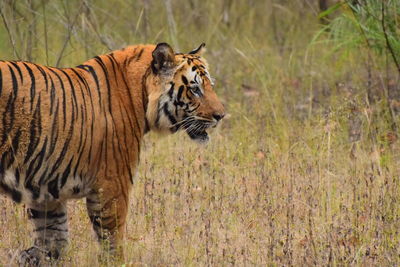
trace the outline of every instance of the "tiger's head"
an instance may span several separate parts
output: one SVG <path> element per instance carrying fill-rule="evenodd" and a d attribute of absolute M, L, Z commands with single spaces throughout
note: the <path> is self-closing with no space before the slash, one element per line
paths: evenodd
<path fill-rule="evenodd" d="M 218 123 L 225 115 L 224 107 L 219 100 L 213 89 L 213 82 L 207 69 L 207 62 L 201 56 L 204 50 L 204 44 L 202 44 L 196 49 L 186 54 L 179 53 L 175 54 L 172 48 L 167 43 L 159 43 L 152 52 L 151 73 L 147 78 L 148 94 L 148 106 L 146 114 L 150 129 L 160 132 L 169 132 L 173 133 L 182 130 L 186 131 L 190 138 L 201 143 L 206 143 L 209 139 L 207 131 L 210 127 L 216 127 Z"/>

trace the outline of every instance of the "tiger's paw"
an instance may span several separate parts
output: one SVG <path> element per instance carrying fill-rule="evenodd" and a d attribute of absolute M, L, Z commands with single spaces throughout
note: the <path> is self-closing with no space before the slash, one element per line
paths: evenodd
<path fill-rule="evenodd" d="M 44 250 L 37 247 L 32 247 L 28 249 L 21 252 L 18 261 L 19 266 L 27 267 L 27 266 L 31 267 L 42 266 L 45 262 L 45 261 L 50 259 L 50 257 L 48 257 L 48 252 L 44 251 Z"/>

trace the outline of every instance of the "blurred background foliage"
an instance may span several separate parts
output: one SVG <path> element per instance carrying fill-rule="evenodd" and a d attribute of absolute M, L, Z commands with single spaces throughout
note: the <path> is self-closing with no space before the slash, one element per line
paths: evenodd
<path fill-rule="evenodd" d="M 160 139 L 151 135 L 146 138 L 140 174 L 134 190 L 127 239 L 127 261 L 151 265 L 375 265 L 397 266 L 400 261 L 400 168 L 399 130 L 400 94 L 400 2 L 396 0 L 220 0 L 112 0 L 1 0 L 0 5 L 2 24 L 0 28 L 0 59 L 21 59 L 54 66 L 67 67 L 77 65 L 94 56 L 132 44 L 168 42 L 179 52 L 187 52 L 205 41 L 208 49 L 206 55 L 212 75 L 216 78 L 216 90 L 227 109 L 228 115 L 207 148 L 200 148 L 179 135 Z M 0 200 L 7 204 L 0 219 L 0 258 L 5 264 L 11 261 L 17 250 L 29 245 L 25 213 L 5 200 Z M 73 265 L 90 265 L 97 260 L 88 241 L 90 229 L 83 206 L 78 203 L 73 206 L 71 218 L 72 243 L 69 262 Z"/>

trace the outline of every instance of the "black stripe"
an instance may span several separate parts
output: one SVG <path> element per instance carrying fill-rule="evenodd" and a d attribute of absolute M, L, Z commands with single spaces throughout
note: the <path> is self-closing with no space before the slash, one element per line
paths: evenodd
<path fill-rule="evenodd" d="M 168 94 L 171 100 L 173 98 L 174 86 L 175 85 L 172 81 L 171 83 L 171 87 L 168 92 Z"/>
<path fill-rule="evenodd" d="M 75 120 L 78 116 L 78 111 L 79 113 L 77 100 L 76 96 L 75 89 L 73 85 L 72 81 L 69 75 L 64 71 L 60 69 L 60 70 L 66 77 L 69 83 L 71 90 L 70 90 L 72 93 L 72 103 L 75 104 L 71 107 L 75 108 L 76 112 L 75 113 L 73 109 L 72 112 L 72 113 L 76 115 L 70 118 L 72 118 L 71 124 L 72 122 L 73 124 Z"/>
<path fill-rule="evenodd" d="M 11 121 L 13 120 L 12 118 L 14 118 L 14 101 L 13 96 L 11 93 L 8 99 L 5 112 L 3 114 L 3 120 L 2 118 L 3 124 L 3 129 L 2 142 L 1 146 L 4 145 L 12 129 Z M 8 118 L 9 116 L 11 118 L 10 119 Z"/>
<path fill-rule="evenodd" d="M 87 139 L 87 135 L 88 131 L 87 130 L 84 126 L 84 118 L 85 120 L 84 112 L 81 113 L 81 117 L 80 132 L 81 132 L 80 137 L 78 148 L 77 150 L 79 155 L 76 162 L 74 171 L 73 175 L 76 176 L 77 176 L 77 171 L 81 162 L 81 158 L 85 150 L 84 147 L 85 149 Z M 85 110 L 85 108 L 82 104 L 80 109 Z"/>
<path fill-rule="evenodd" d="M 124 65 L 128 65 L 130 64 L 132 60 L 139 61 L 144 51 L 144 48 L 142 48 L 139 53 L 133 55 L 128 59 L 126 61 L 124 64 Z M 136 48 L 135 51 L 133 52 L 136 52 Z"/>
<path fill-rule="evenodd" d="M 190 110 L 188 105 L 187 108 L 186 106 L 185 111 L 188 113 L 192 113 L 199 108 L 201 104 L 199 103 L 198 105 Z"/>
<path fill-rule="evenodd" d="M 84 80 L 81 76 L 75 69 L 70 69 L 73 71 L 80 81 L 81 82 L 78 82 L 79 87 L 83 101 L 83 106 L 81 103 L 80 108 L 82 120 L 82 122 L 86 120 L 87 113 L 86 104 L 86 99 L 85 94 L 83 89 L 82 84 L 85 85 L 85 81 Z M 82 124 L 81 130 L 83 130 L 83 126 Z"/>
<path fill-rule="evenodd" d="M 36 232 L 45 231 L 51 230 L 52 231 L 64 232 L 68 232 L 68 230 L 66 229 L 62 229 L 52 226 L 51 227 L 43 226 L 44 227 L 39 227 L 33 230 Z M 65 222 L 61 222 L 57 225 L 61 225 L 65 223 L 66 223 L 66 219 Z"/>
<path fill-rule="evenodd" d="M 58 179 L 58 174 L 55 179 L 54 179 L 48 183 L 48 192 L 54 197 L 52 198 L 58 199 L 59 197 Z"/>
<path fill-rule="evenodd" d="M 58 121 L 59 103 L 57 99 L 57 102 L 54 116 L 53 117 L 52 125 L 51 130 L 50 147 L 49 152 L 47 156 L 47 159 L 51 156 L 55 149 L 57 143 L 58 137 Z"/>
<path fill-rule="evenodd" d="M 31 191 L 33 195 L 33 199 L 35 199 L 39 198 L 40 194 L 40 187 L 36 185 L 33 185 L 32 182 L 35 177 L 35 176 L 42 167 L 45 155 L 46 154 L 47 144 L 48 138 L 47 140 L 47 136 L 42 147 L 40 151 L 36 156 L 31 162 L 27 170 L 27 176 L 25 180 L 25 187 Z"/>
<path fill-rule="evenodd" d="M 16 184 L 19 185 L 20 179 L 20 172 L 18 168 L 15 170 L 15 174 Z"/>
<path fill-rule="evenodd" d="M 91 199 L 88 197 L 86 199 L 86 203 L 89 204 L 99 204 L 99 202 Z"/>
<path fill-rule="evenodd" d="M 182 96 L 183 91 L 185 87 L 182 85 L 181 87 L 180 85 L 177 96 L 177 101 L 179 102 Z"/>
<path fill-rule="evenodd" d="M 48 83 L 47 74 L 44 69 L 40 66 L 36 64 L 33 64 L 40 72 L 42 75 L 46 85 L 46 90 L 48 93 Z"/>
<path fill-rule="evenodd" d="M 91 92 L 90 87 L 87 82 L 85 78 L 80 75 L 78 71 L 74 69 L 71 69 L 77 76 L 84 85 L 86 89 L 87 90 L 91 105 L 93 120 L 94 122 L 95 118 L 95 115 L 93 101 Z M 82 91 L 82 95 L 84 99 L 84 94 Z"/>
<path fill-rule="evenodd" d="M 8 136 L 12 130 L 14 125 L 15 113 L 15 100 L 17 96 L 18 90 L 18 83 L 14 72 L 10 66 L 8 66 L 9 68 L 12 80 L 13 89 L 13 93 L 10 94 L 7 104 L 5 112 L 3 114 L 3 128 L 2 144 L 3 146 L 6 141 L 8 137 Z M 9 121 L 7 121 L 7 117 L 9 117 Z"/>
<path fill-rule="evenodd" d="M 73 189 L 73 194 L 76 195 L 80 193 L 80 189 L 79 186 L 74 186 Z"/>
<path fill-rule="evenodd" d="M 114 75 L 114 79 L 118 87 L 118 82 L 116 70 L 115 65 L 116 63 L 114 62 L 115 60 L 112 55 L 111 53 L 111 55 L 107 55 L 107 56 L 112 64 L 113 71 Z"/>
<path fill-rule="evenodd" d="M 37 104 L 30 125 L 30 140 L 25 158 L 24 163 L 27 163 L 30 158 L 34 152 L 34 151 L 39 143 L 40 138 L 42 130 L 41 127 L 41 113 L 40 111 L 41 97 L 39 96 Z"/>
<path fill-rule="evenodd" d="M 188 81 L 186 77 L 183 75 L 182 76 L 182 80 L 185 85 L 188 85 Z"/>
<path fill-rule="evenodd" d="M 103 71 L 105 79 L 106 79 L 107 90 L 108 94 L 108 99 L 109 111 L 111 115 L 112 113 L 111 100 L 110 83 L 107 71 L 105 66 L 104 63 L 101 58 L 97 56 L 98 57 L 95 57 L 96 62 L 99 64 Z"/>
<path fill-rule="evenodd" d="M 101 220 L 100 216 L 92 215 L 90 215 L 89 218 L 94 227 L 99 227 L 99 228 L 103 227 L 101 225 L 101 221 L 99 220 Z"/>
<path fill-rule="evenodd" d="M 69 145 L 71 141 L 73 132 L 74 124 L 71 123 L 68 131 L 68 135 L 66 139 L 65 140 L 62 150 L 54 164 L 52 169 L 49 175 L 49 179 L 51 179 L 51 178 L 56 171 L 60 166 L 65 157 L 65 155 L 68 149 Z M 71 117 L 74 117 L 74 109 L 72 109 L 72 112 Z"/>
<path fill-rule="evenodd" d="M 76 176 L 78 167 L 81 162 L 80 160 L 83 154 L 84 150 L 86 144 L 87 136 L 88 131 L 87 131 L 86 127 L 84 127 L 85 116 L 86 112 L 86 108 L 85 106 L 86 102 L 84 102 L 83 106 L 81 103 L 81 110 L 85 111 L 81 113 L 81 114 L 80 133 L 78 149 L 77 150 L 79 154 L 75 165 L 74 176 Z"/>
<path fill-rule="evenodd" d="M 22 193 L 17 190 L 13 188 L 11 188 L 7 185 L 0 182 L 0 188 L 5 192 L 11 196 L 12 200 L 16 202 L 16 203 L 20 203 L 22 198 Z"/>
<path fill-rule="evenodd" d="M 71 72 L 72 70 L 81 82 L 83 84 L 87 83 L 86 82 L 80 74 L 81 73 L 77 73 L 79 72 L 73 68 L 71 68 Z"/>
<path fill-rule="evenodd" d="M 8 150 L 7 152 L 5 152 L 1 155 L 0 164 L 0 175 L 4 174 L 4 171 L 8 168 L 10 164 L 7 162 L 5 161 L 7 160 L 10 153 L 9 152 Z"/>
<path fill-rule="evenodd" d="M 46 231 L 49 230 L 56 231 L 65 232 L 69 231 L 66 229 L 62 229 L 55 227 L 58 225 L 62 225 L 66 223 L 67 223 L 67 219 L 61 221 L 47 222 L 50 224 L 39 227 L 34 230 L 36 232 L 46 230 Z"/>
<path fill-rule="evenodd" d="M 18 94 L 18 83 L 15 73 L 11 67 L 9 65 L 8 67 L 12 78 L 12 82 L 13 88 L 14 98 L 16 98 Z"/>
<path fill-rule="evenodd" d="M 178 106 L 182 107 L 186 104 L 184 102 L 180 101 L 180 100 L 182 96 L 183 91 L 185 87 L 184 85 L 181 85 L 178 90 L 178 92 L 176 100 L 174 102 L 175 107 L 176 105 L 175 111 L 175 115 L 178 116 L 178 110 L 180 110 L 176 107 Z"/>
<path fill-rule="evenodd" d="M 71 170 L 71 166 L 73 158 L 72 160 L 72 157 L 69 163 L 63 173 L 61 177 L 61 179 L 60 190 L 65 185 L 68 178 Z"/>
<path fill-rule="evenodd" d="M 59 75 L 52 69 L 48 69 L 55 74 L 59 81 L 61 86 L 63 99 L 62 98 L 63 112 L 63 127 L 65 128 L 67 120 L 66 119 L 66 96 L 65 89 L 63 81 Z"/>
<path fill-rule="evenodd" d="M 144 49 L 141 49 L 141 50 L 137 56 L 136 59 L 136 61 L 139 61 L 144 51 Z"/>
<path fill-rule="evenodd" d="M 134 129 L 131 124 L 131 122 L 128 118 L 128 122 L 127 124 L 126 122 L 125 124 L 125 119 L 130 116 L 128 116 L 128 112 L 125 107 L 126 106 L 121 106 L 121 103 L 117 103 L 119 104 L 119 109 L 121 113 L 123 124 L 122 122 L 123 128 L 123 132 L 122 130 L 123 136 L 123 141 L 119 141 L 119 145 L 121 146 L 123 144 L 128 144 L 127 137 L 132 135 L 131 132 L 126 132 L 129 130 L 133 131 L 132 130 Z M 130 166 L 129 159 L 128 160 L 129 155 L 120 151 L 121 155 L 125 156 L 124 157 L 125 163 L 126 166 Z M 130 167 L 128 168 L 130 175 L 131 173 L 131 168 Z M 122 114 L 122 111 L 124 111 L 126 115 Z M 128 125 L 129 122 L 130 127 L 126 127 L 126 125 Z M 137 140 L 135 141 L 139 142 L 139 140 Z"/>
<path fill-rule="evenodd" d="M 57 213 L 57 210 L 49 211 L 50 210 L 45 211 L 41 211 L 32 209 L 28 209 L 28 214 L 30 219 L 42 219 L 46 218 L 50 219 L 55 218 L 60 218 L 65 216 L 67 215 L 63 212 Z"/>
<path fill-rule="evenodd" d="M 12 196 L 13 201 L 17 202 L 15 203 L 20 203 L 22 198 L 22 196 L 21 192 L 18 191 L 14 189 L 12 189 L 11 198 Z"/>
<path fill-rule="evenodd" d="M 168 105 L 166 102 L 163 107 L 163 110 L 165 114 L 168 118 L 171 123 L 173 124 L 177 123 L 176 119 L 175 118 L 170 112 L 168 109 Z"/>
<path fill-rule="evenodd" d="M 138 131 L 133 131 L 134 134 L 137 141 L 137 145 L 139 145 L 140 137 L 141 136 L 138 136 L 137 132 L 142 133 L 142 129 L 141 128 L 138 120 L 139 116 L 137 116 L 136 109 L 136 108 L 134 104 L 133 98 L 130 90 L 127 90 L 129 96 L 130 104 L 134 114 L 134 116 L 129 116 L 128 115 L 129 122 L 130 120 L 130 125 L 132 125 L 131 120 L 132 117 L 135 119 L 135 123 L 137 127 Z M 128 88 L 129 88 L 128 84 L 123 74 L 122 77 L 122 78 L 127 89 Z"/>
<path fill-rule="evenodd" d="M 118 150 L 120 157 L 122 157 L 123 160 L 125 164 L 125 167 L 128 171 L 130 174 L 130 164 L 128 163 L 127 156 L 122 150 L 122 138 L 120 138 L 119 133 L 120 132 L 116 131 L 117 138 L 118 142 L 117 141 Z M 125 131 L 126 131 L 125 124 L 123 130 L 122 134 L 124 138 L 126 138 Z M 120 112 L 122 111 L 121 104 L 119 103 Z M 124 125 L 124 119 L 122 119 L 123 123 Z M 117 156 L 116 158 L 118 158 Z M 126 145 L 126 142 L 125 143 Z M 132 181 L 132 178 L 131 179 Z"/>
<path fill-rule="evenodd" d="M 72 69 L 78 77 L 83 83 L 88 93 L 89 98 L 91 107 L 91 117 L 92 115 L 90 129 L 91 130 L 91 134 L 93 134 L 94 130 L 94 123 L 96 119 L 96 115 L 95 114 L 93 100 L 91 91 L 86 79 L 80 75 L 77 70 L 73 69 Z M 89 162 L 91 162 L 92 154 L 93 138 L 91 138 L 91 143 L 89 147 Z M 79 163 L 75 165 L 77 169 Z M 85 109 L 85 114 L 87 111 L 85 107 Z M 82 95 L 84 96 L 84 94 L 82 91 Z M 83 98 L 85 102 L 85 97 L 83 97 Z M 80 68 L 83 69 L 85 68 Z M 87 131 L 86 134 L 87 136 Z"/>
<path fill-rule="evenodd" d="M 82 97 L 84 105 L 80 105 L 81 107 L 82 116 L 82 120 L 86 117 L 87 113 L 86 106 L 86 99 L 84 91 L 82 85 L 86 86 L 86 82 L 80 74 L 73 68 L 71 68 L 71 70 L 78 78 L 80 82 L 80 84 L 78 81 L 78 83 Z M 83 126 L 82 129 L 83 131 Z"/>
<path fill-rule="evenodd" d="M 36 80 L 35 82 L 35 77 L 31 68 L 25 63 L 23 63 L 28 72 L 28 73 L 30 77 L 31 82 L 30 93 L 30 105 L 31 103 L 30 110 L 34 109 L 33 108 L 33 104 L 35 95 L 35 86 Z"/>
<path fill-rule="evenodd" d="M 3 89 L 2 82 L 2 72 L 0 67 L 0 97 L 2 93 L 2 87 Z"/>
<path fill-rule="evenodd" d="M 12 141 L 12 149 L 14 153 L 17 153 L 19 145 L 20 138 L 21 134 L 21 130 L 19 127 Z"/>
<path fill-rule="evenodd" d="M 13 88 L 14 98 L 17 96 L 18 90 L 18 83 L 14 72 L 10 66 L 8 66 L 9 68 L 12 79 Z"/>
<path fill-rule="evenodd" d="M 104 131 L 105 135 L 102 144 L 101 143 L 100 155 L 103 155 L 103 150 L 104 152 L 104 162 L 108 162 L 108 155 L 107 157 L 108 151 L 108 132 L 109 134 L 108 127 L 107 118 L 106 116 L 105 129 Z M 105 169 L 104 173 L 108 173 L 108 164 L 105 164 Z"/>
<path fill-rule="evenodd" d="M 20 68 L 15 62 L 9 61 L 9 63 L 13 65 L 17 70 L 19 74 L 21 82 L 22 85 L 23 81 L 23 76 Z"/>
<path fill-rule="evenodd" d="M 53 79 L 49 73 L 50 83 L 51 81 L 50 98 L 50 104 L 49 115 L 51 116 L 54 112 L 54 107 L 55 101 L 56 91 Z M 58 101 L 57 102 L 58 104 Z"/>
<path fill-rule="evenodd" d="M 45 181 L 46 177 L 47 179 L 47 175 L 49 168 L 48 164 L 47 166 L 42 174 L 39 179 L 38 182 L 39 185 L 43 185 Z"/>
<path fill-rule="evenodd" d="M 102 102 L 101 99 L 101 95 L 99 83 L 98 77 L 93 67 L 89 65 L 81 65 L 77 67 L 83 69 L 87 71 L 91 74 L 95 81 L 97 90 L 98 92 L 100 107 Z"/>
<path fill-rule="evenodd" d="M 161 113 L 160 102 L 158 102 L 157 105 L 157 116 L 155 122 L 156 127 L 159 128 L 160 124 L 159 126 L 159 123 L 161 117 Z"/>

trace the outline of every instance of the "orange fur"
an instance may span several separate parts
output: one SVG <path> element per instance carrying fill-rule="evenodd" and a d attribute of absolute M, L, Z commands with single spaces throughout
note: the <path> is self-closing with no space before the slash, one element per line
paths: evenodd
<path fill-rule="evenodd" d="M 206 138 L 205 129 L 223 117 L 224 109 L 213 90 L 206 63 L 200 56 L 201 47 L 193 54 L 174 54 L 168 45 L 136 45 L 94 58 L 75 68 L 54 68 L 26 62 L 0 61 L 0 191 L 10 196 L 17 202 L 25 202 L 30 209 L 36 224 L 40 226 L 41 212 L 51 214 L 55 218 L 65 211 L 61 208 L 66 199 L 86 197 L 89 216 L 100 239 L 109 239 L 112 250 L 121 255 L 120 242 L 123 237 L 130 192 L 138 163 L 143 136 L 149 129 L 160 131 L 175 131 L 185 128 L 193 139 Z M 197 94 L 184 76 L 189 74 L 202 81 Z M 37 234 L 35 243 L 45 243 L 48 234 Z M 45 249 L 51 251 L 54 247 L 43 245 Z M 50 211 L 45 208 L 54 204 L 54 209 Z M 190 123 L 186 121 L 190 110 Z M 204 123 L 196 122 L 199 116 Z"/>

